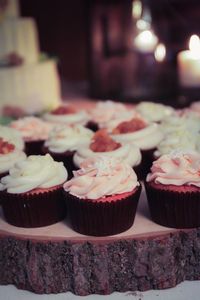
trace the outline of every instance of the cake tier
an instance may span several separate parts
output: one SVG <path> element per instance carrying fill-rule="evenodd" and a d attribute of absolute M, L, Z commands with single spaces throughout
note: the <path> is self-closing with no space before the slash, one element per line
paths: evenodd
<path fill-rule="evenodd" d="M 17 67 L 4 68 L 0 68 L 0 106 L 8 105 L 21 106 L 25 110 L 30 113 L 39 112 L 46 109 L 52 109 L 59 105 L 61 97 L 60 90 L 60 82 L 59 77 L 57 71 L 57 67 L 56 63 L 52 60 L 46 60 L 46 61 L 30 65 L 25 65 Z"/>
<path fill-rule="evenodd" d="M 11 53 L 15 53 L 19 55 L 19 56 L 23 58 L 24 63 L 34 63 L 38 62 L 39 58 L 39 44 L 38 39 L 37 28 L 35 22 L 32 18 L 7 18 L 0 23 L 0 59 L 3 59 L 7 55 Z"/>
<path fill-rule="evenodd" d="M 81 235 L 72 230 L 65 221 L 46 227 L 35 229 L 25 229 L 15 227 L 6 223 L 1 214 L 0 219 L 0 271 L 0 284 L 13 284 L 22 289 L 26 289 L 38 293 L 56 293 L 70 291 L 78 295 L 97 294 L 108 294 L 116 291 L 123 292 L 128 291 L 169 288 L 184 280 L 195 280 L 200 278 L 200 233 L 199 229 L 179 230 L 163 227 L 152 222 L 149 216 L 145 194 L 143 190 L 139 203 L 134 225 L 127 231 L 118 235 L 100 238 Z"/>

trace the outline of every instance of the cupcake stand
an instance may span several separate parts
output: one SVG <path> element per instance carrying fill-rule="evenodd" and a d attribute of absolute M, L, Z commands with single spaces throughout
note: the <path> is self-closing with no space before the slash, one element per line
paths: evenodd
<path fill-rule="evenodd" d="M 14 284 L 17 288 L 31 291 L 42 294 L 65 292 L 69 291 L 78 295 L 101 294 L 109 294 L 113 292 L 142 291 L 153 289 L 163 289 L 173 287 L 185 280 L 200 280 L 200 229 L 179 230 L 162 227 L 152 222 L 149 215 L 145 194 L 143 190 L 140 200 L 134 225 L 127 231 L 121 234 L 103 238 L 84 236 L 74 232 L 65 221 L 46 227 L 34 229 L 17 228 L 6 223 L 0 211 L 0 285 Z"/>

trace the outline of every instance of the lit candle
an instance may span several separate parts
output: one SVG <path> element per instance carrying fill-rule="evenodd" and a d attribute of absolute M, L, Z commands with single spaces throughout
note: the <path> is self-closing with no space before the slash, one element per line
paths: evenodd
<path fill-rule="evenodd" d="M 189 48 L 190 50 L 181 51 L 178 55 L 178 68 L 180 85 L 184 87 L 200 87 L 200 40 L 198 36 L 196 35 L 192 35 L 189 42 Z"/>
<path fill-rule="evenodd" d="M 134 42 L 135 48 L 141 52 L 145 53 L 149 53 L 154 52 L 155 49 L 158 42 L 158 38 L 155 35 L 151 30 L 144 30 L 135 37 Z"/>
<path fill-rule="evenodd" d="M 164 44 L 160 43 L 161 44 L 158 44 L 155 50 L 154 55 L 156 61 L 159 62 L 163 62 L 166 56 L 166 48 Z"/>

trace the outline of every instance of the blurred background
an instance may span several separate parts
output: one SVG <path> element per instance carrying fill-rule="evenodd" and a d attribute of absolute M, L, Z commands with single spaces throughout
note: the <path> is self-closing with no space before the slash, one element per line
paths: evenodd
<path fill-rule="evenodd" d="M 62 80 L 62 88 L 63 96 L 72 95 L 80 95 L 103 99 L 113 99 L 123 101 L 136 102 L 140 100 L 150 100 L 168 103 L 174 105 L 183 106 L 193 100 L 198 100 L 199 90 L 198 84 L 181 82 L 177 57 L 178 53 L 187 49 L 190 37 L 195 34 L 199 35 L 200 4 L 199 0 L 140 0 L 104 0 L 76 0 L 70 1 L 60 0 L 55 2 L 47 0 L 40 1 L 36 0 L 20 0 L 21 16 L 31 16 L 37 21 L 41 50 L 50 54 L 58 59 L 59 72 Z"/>

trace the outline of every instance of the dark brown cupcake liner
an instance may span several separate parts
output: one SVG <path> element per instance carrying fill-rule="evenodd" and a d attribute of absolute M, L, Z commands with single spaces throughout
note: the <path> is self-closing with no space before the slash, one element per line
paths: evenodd
<path fill-rule="evenodd" d="M 133 225 L 135 217 L 138 202 L 141 191 L 141 186 L 139 186 L 135 192 L 126 198 L 122 198 L 111 202 L 106 201 L 99 201 L 93 200 L 81 199 L 68 193 L 65 193 L 66 197 L 66 202 L 68 211 L 68 215 L 71 226 L 74 230 L 80 233 L 85 235 L 96 236 L 105 236 L 117 234 L 127 230 Z"/>
<path fill-rule="evenodd" d="M 62 153 L 57 153 L 49 151 L 47 147 L 43 147 L 43 154 L 45 154 L 49 153 L 55 161 L 59 162 L 63 162 L 64 165 L 68 172 L 68 180 L 72 178 L 73 176 L 73 171 L 78 169 L 77 168 L 74 164 L 73 159 L 73 158 L 75 151 L 66 151 Z"/>
<path fill-rule="evenodd" d="M 89 121 L 85 126 L 87 128 L 93 131 L 94 132 L 98 131 L 99 129 L 99 127 L 97 123 L 93 121 Z"/>
<path fill-rule="evenodd" d="M 42 149 L 44 142 L 44 140 L 40 140 L 38 141 L 29 141 L 25 142 L 25 154 L 26 152 L 27 156 L 32 155 L 42 155 L 43 153 L 42 154 Z"/>
<path fill-rule="evenodd" d="M 150 169 L 154 160 L 155 160 L 154 157 L 153 153 L 154 153 L 156 149 L 154 148 L 155 149 L 146 150 L 142 150 L 141 152 L 142 156 L 142 160 L 140 164 L 138 166 L 134 167 L 134 169 L 137 175 L 139 180 L 145 180 L 147 175 L 150 171 Z"/>
<path fill-rule="evenodd" d="M 153 221 L 159 224 L 167 227 L 176 228 L 195 228 L 200 226 L 200 192 L 177 192 L 173 191 L 163 190 L 159 188 L 157 189 L 152 187 L 150 183 L 145 183 L 145 185 L 149 207 L 151 215 Z"/>
<path fill-rule="evenodd" d="M 60 221 L 65 218 L 66 214 L 66 206 L 63 194 L 63 189 L 60 187 L 51 191 L 34 194 L 29 193 L 17 194 L 11 194 L 4 191 L 0 192 L 0 197 L 2 200 L 2 206 L 4 215 L 7 222 L 15 226 L 20 227 L 30 228 L 46 226 L 56 223 Z"/>
<path fill-rule="evenodd" d="M 9 174 L 8 172 L 3 172 L 5 173 L 0 173 L 0 181 L 1 179 L 2 178 Z M 2 203 L 2 198 L 0 193 L 0 206 Z"/>

